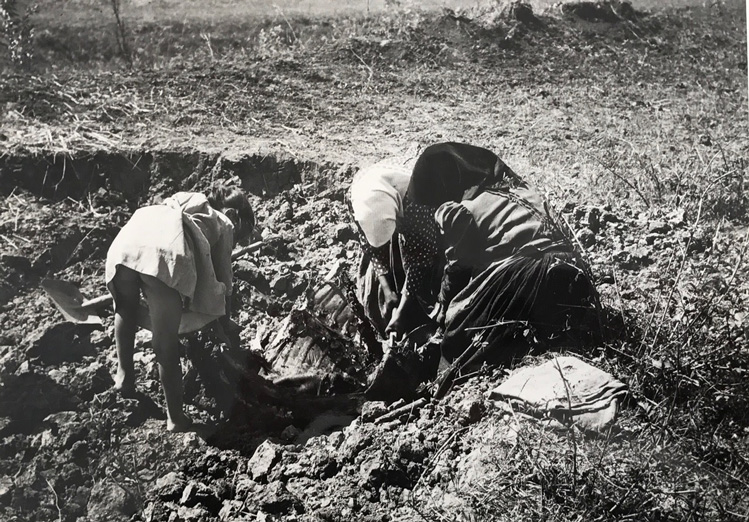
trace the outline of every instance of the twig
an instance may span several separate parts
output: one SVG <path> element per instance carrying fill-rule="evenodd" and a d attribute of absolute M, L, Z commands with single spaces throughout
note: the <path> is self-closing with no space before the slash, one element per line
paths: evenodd
<path fill-rule="evenodd" d="M 641 337 L 640 344 L 638 347 L 638 353 L 640 352 L 651 329 L 658 307 L 658 303 L 660 303 L 663 292 L 663 288 L 660 288 L 654 306 L 646 327 Z M 665 273 L 669 273 L 677 252 L 674 252 L 670 259 Z M 683 267 L 682 263 L 682 267 L 677 275 L 676 281 L 674 283 L 674 287 L 681 274 Z M 619 293 L 620 307 L 621 309 L 621 296 Z M 623 309 L 622 310 L 622 318 L 624 318 Z M 670 294 L 667 302 L 670 302 Z M 615 281 L 616 283 L 616 278 L 614 275 Z M 617 285 L 617 292 L 619 290 Z"/>
<path fill-rule="evenodd" d="M 614 286 L 619 304 L 619 309 L 622 320 L 622 325 L 626 330 L 626 318 L 624 312 L 623 305 L 623 301 L 618 279 L 616 275 L 616 270 L 612 268 L 612 276 L 614 280 Z"/>
<path fill-rule="evenodd" d="M 212 61 L 215 60 L 214 52 L 212 48 L 210 37 L 207 33 L 201 31 L 200 35 L 202 39 L 206 42 L 207 47 L 209 51 L 210 57 Z"/>
<path fill-rule="evenodd" d="M 426 404 L 428 400 L 425 396 L 412 402 L 384 414 L 375 420 L 375 424 L 381 424 L 398 418 L 406 413 L 411 414 Z"/>
<path fill-rule="evenodd" d="M 58 521 L 62 522 L 63 518 L 62 512 L 59 503 L 59 497 L 51 483 L 47 477 L 44 477 L 45 480 L 48 486 L 52 492 L 54 496 L 55 502 L 55 506 L 58 512 Z"/>
<path fill-rule="evenodd" d="M 687 259 L 688 253 L 693 237 L 693 232 L 692 232 L 685 248 L 681 264 L 675 278 L 663 307 L 661 317 L 658 323 L 657 329 L 653 336 L 653 339 L 651 349 L 654 348 L 659 336 L 665 320 L 669 305 L 682 274 L 683 274 Z M 644 335 L 643 337 L 641 348 L 644 343 Z M 637 352 L 640 352 L 639 348 Z"/>
<path fill-rule="evenodd" d="M 411 490 L 412 497 L 417 488 L 419 484 L 435 462 L 447 448 L 450 443 L 460 434 L 468 429 L 468 427 L 463 427 L 459 429 L 452 432 L 451 434 L 440 447 L 427 464 L 417 480 L 414 484 Z"/>
<path fill-rule="evenodd" d="M 238 249 L 231 254 L 231 259 L 235 260 L 239 258 L 248 253 L 250 253 L 260 249 L 265 243 L 262 239 L 261 241 L 256 242 L 249 245 Z"/>
<path fill-rule="evenodd" d="M 278 14 L 283 18 L 290 30 L 293 38 L 294 43 L 298 41 L 298 39 L 294 30 L 288 19 L 278 5 L 274 5 Z"/>
<path fill-rule="evenodd" d="M 623 176 L 618 173 L 609 165 L 603 162 L 599 157 L 592 153 L 583 149 L 579 149 L 584 153 L 596 161 L 606 170 L 616 178 L 624 183 L 629 187 L 636 192 L 636 193 L 642 200 L 646 207 L 646 208 L 650 208 L 651 205 L 649 199 L 641 192 L 639 188 Z"/>
<path fill-rule="evenodd" d="M 85 235 L 76 245 L 75 247 L 65 261 L 64 265 L 67 266 L 68 264 L 74 256 L 76 254 L 83 243 L 91 234 L 97 228 L 91 228 Z"/>
<path fill-rule="evenodd" d="M 129 66 L 132 66 L 132 55 L 127 42 L 127 38 L 126 29 L 120 15 L 120 0 L 110 0 L 117 28 L 117 40 L 121 51 Z"/>
<path fill-rule="evenodd" d="M 0 238 L 4 239 L 7 242 L 17 250 L 21 250 L 20 249 L 17 244 L 12 241 L 11 239 L 6 236 L 2 234 L 0 234 Z"/>
<path fill-rule="evenodd" d="M 465 330 L 468 331 L 480 331 L 502 326 L 514 324 L 520 324 L 528 327 L 528 321 L 518 320 L 501 320 L 494 323 L 488 325 L 482 326 L 466 327 Z"/>
<path fill-rule="evenodd" d="M 570 418 L 569 439 L 572 445 L 573 455 L 572 457 L 573 489 L 577 491 L 577 456 L 578 452 L 576 440 L 574 432 L 574 424 Z M 556 368 L 564 385 L 570 411 L 573 409 L 571 397 L 571 392 L 569 383 L 564 374 L 559 363 L 558 357 L 554 359 Z"/>
<path fill-rule="evenodd" d="M 737 273 L 743 263 L 743 259 L 749 243 L 749 229 L 748 229 L 744 239 L 744 243 L 733 271 L 726 285 L 726 289 L 719 295 L 717 303 L 713 303 L 715 296 L 712 296 L 711 298 L 702 310 L 695 315 L 692 321 L 687 325 L 682 333 L 676 340 L 677 342 L 691 331 L 692 328 L 700 317 L 706 317 L 711 307 L 721 301 L 729 291 Z"/>
<path fill-rule="evenodd" d="M 368 82 L 372 82 L 371 81 L 373 77 L 373 71 L 372 67 L 365 62 L 361 56 L 352 49 L 351 50 L 352 54 L 362 63 L 369 72 Z"/>

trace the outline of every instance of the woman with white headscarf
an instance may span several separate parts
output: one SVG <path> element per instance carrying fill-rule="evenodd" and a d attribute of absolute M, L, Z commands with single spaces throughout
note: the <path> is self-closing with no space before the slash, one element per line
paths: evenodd
<path fill-rule="evenodd" d="M 401 301 L 401 291 L 404 287 L 406 274 L 401 256 L 401 243 L 409 241 L 399 233 L 404 213 L 404 197 L 409 185 L 415 158 L 390 158 L 364 168 L 357 173 L 353 179 L 349 196 L 354 218 L 359 229 L 363 254 L 359 269 L 357 296 L 363 305 L 367 316 L 382 338 L 393 313 Z M 420 308 L 414 310 L 408 319 L 409 326 L 416 327 L 428 318 Z M 440 265 L 430 258 L 430 264 Z M 431 255 L 439 255 L 436 249 Z"/>

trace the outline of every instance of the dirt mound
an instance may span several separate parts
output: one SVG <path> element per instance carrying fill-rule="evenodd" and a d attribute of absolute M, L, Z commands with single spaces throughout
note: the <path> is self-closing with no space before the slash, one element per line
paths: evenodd
<path fill-rule="evenodd" d="M 565 2 L 560 4 L 559 8 L 563 15 L 590 22 L 597 22 L 614 23 L 621 22 L 626 20 L 630 21 L 635 20 L 643 14 L 637 11 L 632 7 L 631 3 L 625 0 L 601 0 L 599 1 Z"/>

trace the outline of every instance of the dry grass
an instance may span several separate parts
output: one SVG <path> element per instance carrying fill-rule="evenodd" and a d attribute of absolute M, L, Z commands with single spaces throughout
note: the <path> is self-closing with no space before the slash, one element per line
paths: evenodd
<path fill-rule="evenodd" d="M 513 168 L 547 190 L 574 228 L 582 228 L 591 207 L 614 216 L 588 251 L 611 319 L 609 341 L 588 356 L 629 384 L 635 398 L 616 431 L 597 438 L 550 430 L 528 421 L 514 424 L 515 440 L 496 440 L 486 434 L 505 421 L 492 415 L 471 429 L 445 433 L 445 446 L 428 460 L 414 505 L 429 520 L 746 520 L 749 512 L 745 491 L 749 488 L 749 350 L 746 180 L 748 163 L 745 13 L 732 2 L 718 4 L 685 12 L 668 12 L 609 27 L 544 18 L 544 29 L 533 29 L 505 20 L 492 27 L 450 15 L 397 11 L 332 19 L 274 15 L 267 19 L 228 24 L 169 16 L 170 24 L 130 18 L 135 69 L 127 71 L 118 60 L 113 34 L 53 26 L 37 40 L 40 64 L 30 72 L 13 72 L 0 80 L 5 113 L 2 117 L 5 153 L 40 151 L 70 153 L 84 149 L 130 150 L 188 148 L 241 150 L 252 137 L 260 136 L 297 153 L 341 151 L 355 161 L 374 158 L 412 143 L 462 138 L 497 150 Z M 430 479 L 433 470 L 457 456 L 456 449 L 486 448 L 482 476 L 467 482 L 448 472 L 444 483 Z M 666 232 L 653 236 L 652 225 L 659 220 L 669 224 Z M 428 496 L 437 486 L 454 497 Z"/>

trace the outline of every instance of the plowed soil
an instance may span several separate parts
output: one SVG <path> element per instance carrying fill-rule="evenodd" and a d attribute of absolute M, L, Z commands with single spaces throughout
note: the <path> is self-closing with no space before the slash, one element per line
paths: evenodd
<path fill-rule="evenodd" d="M 370 15 L 290 15 L 249 22 L 241 18 L 217 22 L 129 19 L 130 66 L 118 51 L 111 28 L 93 32 L 40 15 L 35 39 L 36 57 L 26 68 L 5 64 L 0 87 L 0 519 L 10 521 L 425 520 L 746 520 L 749 515 L 749 348 L 746 179 L 749 156 L 745 3 L 731 2 L 642 12 L 616 3 L 587 2 L 535 12 L 504 6 L 423 12 L 397 5 Z M 355 273 L 359 246 L 343 196 L 356 169 L 369 162 L 444 140 L 468 141 L 495 150 L 514 170 L 542 189 L 576 234 L 589 261 L 606 311 L 607 340 L 579 355 L 627 383 L 633 396 L 610 433 L 592 436 L 571 428 L 562 431 L 492 404 L 485 395 L 512 370 L 487 368 L 463 379 L 446 395 L 390 422 L 374 422 L 388 405 L 370 402 L 355 412 L 335 402 L 325 411 L 307 390 L 298 404 L 265 395 L 261 357 L 294 310 L 309 310 L 337 333 L 329 341 L 365 351 L 354 330 L 340 328 L 310 302 L 332 272 Z M 183 370 L 187 410 L 199 423 L 193 433 L 167 434 L 157 370 L 147 334 L 140 336 L 136 357 L 139 397 L 124 399 L 110 389 L 116 364 L 110 309 L 99 328 L 66 323 L 39 286 L 46 276 L 73 282 L 89 298 L 104 294 L 103 271 L 107 247 L 136 207 L 160 200 L 177 190 L 203 190 L 214 180 L 231 180 L 250 193 L 265 247 L 235 262 L 234 319 L 240 326 L 241 353 L 229 352 L 206 333 L 184 338 Z M 350 390 L 333 386 L 325 391 L 334 397 Z M 375 362 L 360 354 L 365 370 Z"/>

